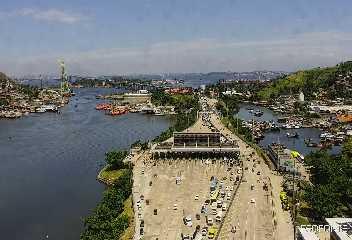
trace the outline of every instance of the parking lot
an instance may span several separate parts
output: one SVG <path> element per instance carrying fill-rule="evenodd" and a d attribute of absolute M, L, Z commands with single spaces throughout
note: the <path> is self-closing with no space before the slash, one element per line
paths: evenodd
<path fill-rule="evenodd" d="M 140 239 L 141 235 L 146 239 L 173 239 L 187 239 L 188 235 L 192 237 L 198 225 L 200 236 L 202 232 L 208 238 L 212 231 L 216 232 L 219 224 L 216 220 L 220 220 L 224 213 L 234 192 L 236 177 L 240 173 L 237 166 L 230 168 L 223 161 L 207 160 L 160 160 L 154 162 L 147 160 L 137 162 L 134 168 L 134 194 L 136 222 L 136 234 L 135 239 Z M 210 191 L 211 179 L 213 179 L 213 192 Z M 211 206 L 211 199 L 216 202 Z"/>

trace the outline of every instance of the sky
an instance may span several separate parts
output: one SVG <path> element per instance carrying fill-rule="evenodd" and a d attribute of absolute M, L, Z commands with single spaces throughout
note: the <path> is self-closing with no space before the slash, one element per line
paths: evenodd
<path fill-rule="evenodd" d="M 1 0 L 0 13 L 0 71 L 12 76 L 31 74 L 58 74 L 58 60 L 63 59 L 66 63 L 69 74 L 98 75 L 145 73 L 189 72 L 234 71 L 273 70 L 292 71 L 319 66 L 330 66 L 352 58 L 352 1 L 348 0 L 192 0 L 74 0 Z"/>

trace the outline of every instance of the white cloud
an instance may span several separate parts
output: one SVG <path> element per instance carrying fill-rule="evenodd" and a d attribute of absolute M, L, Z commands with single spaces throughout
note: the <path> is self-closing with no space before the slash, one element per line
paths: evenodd
<path fill-rule="evenodd" d="M 285 70 L 289 71 L 316 66 L 322 66 L 333 65 L 341 61 L 352 59 L 352 33 L 330 32 L 320 32 L 318 33 L 308 33 L 289 37 L 263 41 L 221 41 L 214 39 L 204 39 L 182 42 L 177 41 L 156 43 L 145 47 L 104 49 L 64 54 L 57 56 L 40 56 L 16 59 L 10 65 L 8 59 L 0 60 L 0 70 L 2 66 L 11 73 L 32 73 L 57 72 L 57 58 L 65 59 L 71 73 L 94 74 L 152 73 L 161 72 L 202 72 L 231 70 L 236 71 L 265 70 Z"/>
<path fill-rule="evenodd" d="M 28 8 L 24 8 L 22 9 L 17 10 L 10 12 L 6 12 L 8 13 L 2 12 L 1 11 L 0 16 L 5 17 L 30 17 L 36 20 L 42 21 L 53 22 L 58 22 L 68 24 L 72 24 L 83 20 L 84 18 L 82 15 L 69 12 L 57 9 L 46 9 Z"/>

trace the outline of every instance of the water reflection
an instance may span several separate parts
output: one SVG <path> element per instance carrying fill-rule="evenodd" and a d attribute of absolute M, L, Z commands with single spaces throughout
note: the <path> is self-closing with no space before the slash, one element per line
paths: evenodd
<path fill-rule="evenodd" d="M 51 113 L 46 113 L 40 116 L 35 114 L 15 120 L 0 120 L 0 159 L 1 163 L 0 172 L 0 225 L 1 239 L 28 240 L 44 239 L 49 234 L 49 239 L 66 240 L 78 240 L 82 225 L 81 217 L 86 216 L 100 199 L 104 186 L 96 181 L 96 174 L 103 164 L 104 153 L 109 150 L 117 148 L 128 148 L 130 144 L 139 139 L 149 139 L 154 137 L 169 126 L 169 120 L 165 117 L 150 116 L 139 114 L 131 114 L 115 117 L 108 116 L 94 109 L 97 102 L 101 102 L 94 97 L 98 94 L 104 94 L 117 90 L 109 89 L 79 89 L 76 96 L 72 98 L 70 104 L 64 107 L 61 114 Z"/>

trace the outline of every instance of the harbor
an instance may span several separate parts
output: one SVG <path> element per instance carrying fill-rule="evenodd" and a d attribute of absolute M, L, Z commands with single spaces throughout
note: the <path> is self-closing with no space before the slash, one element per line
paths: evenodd
<path fill-rule="evenodd" d="M 117 89 L 87 88 L 75 89 L 76 96 L 72 96 L 70 102 L 60 109 L 61 114 L 51 113 L 31 113 L 27 116 L 13 120 L 9 119 L 0 119 L 0 152 L 2 163 L 0 170 L 0 186 L 1 196 L 0 207 L 2 215 L 7 217 L 0 218 L 0 227 L 3 239 L 21 240 L 25 239 L 32 240 L 42 239 L 65 240 L 78 240 L 83 227 L 81 218 L 88 215 L 100 200 L 102 192 L 105 186 L 96 180 L 97 174 L 104 164 L 104 154 L 113 149 L 127 149 L 134 141 L 152 139 L 170 126 L 170 121 L 167 117 L 142 114 L 126 114 L 117 118 L 112 118 L 95 110 L 95 106 L 103 101 L 94 97 L 99 94 L 104 95 L 114 93 Z"/>
<path fill-rule="evenodd" d="M 282 123 L 282 119 L 285 119 L 285 122 L 289 118 L 284 118 L 282 115 L 262 106 L 258 106 L 250 104 L 241 104 L 239 111 L 235 116 L 243 120 L 247 127 L 251 128 L 252 121 L 254 122 L 255 128 L 254 132 L 258 138 L 257 138 L 259 146 L 266 149 L 272 142 L 284 144 L 287 148 L 298 151 L 304 155 L 306 155 L 311 152 L 322 148 L 324 146 L 321 144 L 327 137 L 334 138 L 342 135 L 347 136 L 351 133 L 349 129 L 345 129 L 339 134 L 327 134 L 329 128 L 320 128 L 320 125 L 314 126 L 300 126 L 299 124 L 293 125 L 298 127 L 293 127 L 287 128 L 287 123 Z M 328 150 L 333 153 L 338 153 L 341 149 L 340 144 L 329 144 Z M 252 114 L 251 109 L 254 111 L 260 111 L 264 113 L 258 117 Z M 314 145 L 308 143 L 316 143 Z"/>
<path fill-rule="evenodd" d="M 55 112 L 60 113 L 60 109 L 70 102 L 70 97 L 76 95 L 70 88 L 69 78 L 66 71 L 65 64 L 63 61 L 59 61 L 60 73 L 61 73 L 60 82 L 60 86 L 44 88 L 31 85 L 22 85 L 6 76 L 6 75 L 0 72 L 0 118 L 8 118 L 10 119 L 19 118 L 23 116 L 27 116 L 31 113 L 36 113 Z"/>

